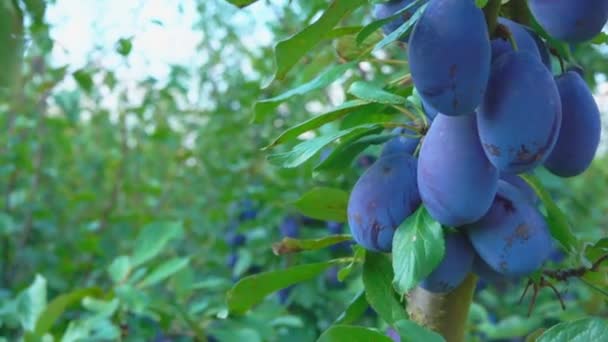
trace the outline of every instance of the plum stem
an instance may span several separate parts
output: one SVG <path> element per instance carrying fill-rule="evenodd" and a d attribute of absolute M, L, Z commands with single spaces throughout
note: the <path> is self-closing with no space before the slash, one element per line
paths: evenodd
<path fill-rule="evenodd" d="M 501 6 L 501 0 L 489 0 L 483 10 L 487 25 L 490 38 L 494 37 L 495 29 L 496 31 L 498 17 Z"/>
<path fill-rule="evenodd" d="M 432 293 L 418 286 L 408 294 L 407 309 L 411 319 L 422 325 L 434 330 L 443 336 L 447 341 L 456 342 L 465 341 L 465 334 L 469 309 L 472 301 L 478 277 L 471 273 L 467 277 L 454 291 L 447 293 Z"/>
<path fill-rule="evenodd" d="M 501 39 L 507 40 L 510 44 L 512 47 L 514 51 L 518 51 L 518 46 L 512 33 L 508 27 L 504 25 L 500 24 L 498 24 L 496 28 L 496 36 Z"/>
<path fill-rule="evenodd" d="M 530 14 L 527 5 L 526 0 L 512 0 L 505 4 L 505 9 L 509 17 L 514 21 L 524 25 L 529 26 L 530 24 Z"/>

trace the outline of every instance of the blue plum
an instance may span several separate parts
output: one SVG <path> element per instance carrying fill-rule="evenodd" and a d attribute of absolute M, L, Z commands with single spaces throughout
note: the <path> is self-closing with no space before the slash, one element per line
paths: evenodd
<path fill-rule="evenodd" d="M 552 75 L 536 57 L 524 51 L 519 52 L 507 52 L 497 59 L 493 65 L 487 92 L 477 114 L 479 134 L 484 149 L 490 161 L 501 171 L 508 173 L 520 173 L 528 171 L 543 163 L 555 145 L 562 119 L 560 97 Z"/>
<path fill-rule="evenodd" d="M 428 118 L 432 121 L 437 115 L 439 113 L 437 109 L 436 109 L 430 104 L 425 100 L 421 98 L 421 101 L 423 110 Z"/>
<path fill-rule="evenodd" d="M 397 12 L 414 2 L 416 0 L 392 0 L 385 3 L 376 4 L 374 7 L 374 17 L 377 19 L 384 19 L 395 14 Z M 408 20 L 409 20 L 422 3 L 420 3 L 407 10 L 398 18 L 384 25 L 382 29 L 385 35 L 388 35 L 394 31 Z M 399 39 L 406 42 L 409 35 L 408 33 Z"/>
<path fill-rule="evenodd" d="M 549 49 L 546 44 L 538 34 L 530 28 L 526 27 L 526 31 L 531 35 L 537 45 L 538 50 L 540 54 L 541 60 L 546 67 L 547 67 L 549 71 L 552 71 L 552 66 L 551 55 Z"/>
<path fill-rule="evenodd" d="M 506 18 L 498 18 L 498 23 L 505 26 L 511 33 L 519 51 L 526 51 L 537 57 L 540 61 L 541 55 L 537 43 L 524 26 L 521 25 Z M 497 38 L 492 41 L 492 60 L 494 61 L 505 53 L 513 50 L 510 42 L 502 38 Z"/>
<path fill-rule="evenodd" d="M 279 228 L 280 232 L 283 237 L 297 238 L 299 236 L 299 232 L 300 226 L 298 220 L 293 216 L 286 216 L 282 221 L 280 224 Z"/>
<path fill-rule="evenodd" d="M 452 291 L 462 283 L 471 270 L 472 265 L 475 254 L 473 249 L 469 241 L 465 235 L 461 233 L 449 233 L 445 235 L 445 251 L 444 258 L 436 268 L 421 282 L 420 286 L 428 291 L 436 293 L 446 293 Z"/>
<path fill-rule="evenodd" d="M 472 270 L 474 274 L 476 274 L 479 278 L 487 283 L 495 283 L 503 281 L 506 279 L 506 276 L 492 269 L 482 258 L 477 255 L 475 255 L 472 266 Z"/>
<path fill-rule="evenodd" d="M 601 125 L 599 109 L 592 95 L 583 78 L 576 71 L 568 71 L 556 79 L 557 86 L 561 97 L 562 109 L 562 125 L 554 148 L 544 164 L 549 171 L 561 177 L 570 177 L 578 175 L 585 171 L 590 165 L 596 153 L 600 139 Z"/>
<path fill-rule="evenodd" d="M 395 128 L 392 132 L 394 134 L 399 134 L 400 136 L 394 138 L 385 143 L 383 148 L 381 152 L 381 157 L 390 155 L 395 153 L 407 155 L 413 155 L 420 141 L 420 137 L 416 137 L 417 133 L 410 130 L 410 129 L 403 127 L 399 128 Z"/>
<path fill-rule="evenodd" d="M 586 41 L 591 39 L 600 33 L 608 18 L 608 1 L 604 0 L 529 0 L 529 7 L 532 13 L 542 27 L 546 30 L 548 34 L 558 39 L 573 43 Z"/>
<path fill-rule="evenodd" d="M 491 61 L 491 47 L 485 19 L 482 12 L 472 0 L 430 0 L 427 7 L 417 23 L 410 37 L 408 52 L 411 72 L 414 84 L 420 95 L 426 102 L 443 114 L 448 115 L 470 115 L 481 102 L 488 81 Z"/>
<path fill-rule="evenodd" d="M 401 342 L 401 339 L 399 334 L 396 330 L 392 328 L 388 328 L 386 331 L 386 335 L 390 338 L 391 338 L 393 342 Z"/>
<path fill-rule="evenodd" d="M 356 162 L 357 166 L 364 170 L 370 167 L 375 162 L 377 158 L 375 156 L 367 154 L 364 154 L 359 157 L 358 157 Z"/>
<path fill-rule="evenodd" d="M 236 253 L 230 253 L 228 257 L 226 263 L 229 268 L 234 268 L 238 260 L 238 254 Z"/>
<path fill-rule="evenodd" d="M 240 209 L 239 219 L 241 222 L 255 219 L 257 216 L 257 210 L 253 201 L 248 199 L 242 200 L 239 205 Z"/>
<path fill-rule="evenodd" d="M 333 235 L 343 234 L 343 223 L 339 222 L 336 222 L 330 221 L 328 222 L 327 223 L 327 228 L 329 233 Z"/>
<path fill-rule="evenodd" d="M 544 218 L 537 208 L 533 207 L 525 197 L 518 189 L 506 182 L 499 181 L 498 191 L 492 207 L 483 218 L 472 224 L 463 227 L 466 231 L 474 248 L 481 259 L 493 270 L 509 277 L 526 276 L 539 269 L 551 252 L 552 243 L 551 236 Z"/>
<path fill-rule="evenodd" d="M 497 188 L 498 172 L 485 155 L 479 140 L 476 123 L 475 115 L 452 117 L 438 114 L 423 141 L 419 156 L 418 173 L 417 177 L 421 198 L 430 215 L 443 225 L 455 227 L 478 220 L 486 213 L 492 203 Z"/>
<path fill-rule="evenodd" d="M 525 197 L 535 206 L 540 203 L 540 199 L 534 190 L 527 182 L 517 175 L 505 173 L 500 173 L 500 179 L 512 185 L 522 192 Z"/>
<path fill-rule="evenodd" d="M 342 288 L 346 285 L 344 283 L 338 279 L 338 275 L 339 269 L 337 266 L 333 266 L 331 267 L 325 271 L 325 282 L 329 289 L 330 288 L 336 289 L 340 288 Z"/>
<path fill-rule="evenodd" d="M 245 235 L 241 233 L 231 232 L 229 234 L 228 232 L 227 240 L 228 244 L 232 247 L 239 247 L 245 245 L 247 239 Z"/>
<path fill-rule="evenodd" d="M 421 203 L 416 180 L 417 159 L 404 154 L 393 154 L 381 158 L 361 176 L 355 185 L 350 195 L 347 211 L 349 224 L 354 240 L 363 247 L 370 250 L 387 252 L 391 251 L 393 236 L 396 228 L 410 215 L 418 208 Z"/>
<path fill-rule="evenodd" d="M 280 304 L 285 305 L 288 301 L 290 294 L 293 288 L 293 286 L 289 286 L 291 287 L 284 288 L 278 291 L 277 294 L 278 299 Z"/>

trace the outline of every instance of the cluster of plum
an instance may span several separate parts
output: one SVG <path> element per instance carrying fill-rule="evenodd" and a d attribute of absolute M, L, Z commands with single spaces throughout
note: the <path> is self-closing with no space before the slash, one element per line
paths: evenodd
<path fill-rule="evenodd" d="M 554 78 L 551 66 L 551 56 L 544 41 L 528 27 L 505 18 L 498 18 L 498 31 L 506 34 L 490 34 L 483 11 L 471 0 L 430 0 L 408 38 L 408 58 L 413 82 L 431 126 L 422 139 L 408 128 L 397 128 L 398 136 L 385 144 L 378 160 L 362 175 L 353 188 L 348 205 L 348 222 L 355 241 L 369 250 L 391 252 L 394 230 L 422 205 L 434 219 L 444 226 L 445 258 L 420 286 L 432 292 L 449 292 L 459 285 L 471 270 L 483 278 L 526 276 L 539 269 L 552 251 L 553 244 L 547 224 L 538 208 L 539 198 L 519 174 L 528 173 L 541 166 L 560 177 L 572 177 L 580 174 L 590 166 L 599 143 L 600 129 L 600 112 L 578 68 L 563 70 Z M 553 1 L 529 0 L 530 11 L 548 34 L 567 42 L 579 42 L 591 39 L 600 32 L 608 17 L 608 1 L 557 0 Z M 390 1 L 376 6 L 375 15 L 382 19 L 409 5 L 411 1 Z M 397 28 L 416 8 L 383 28 L 387 34 Z"/>

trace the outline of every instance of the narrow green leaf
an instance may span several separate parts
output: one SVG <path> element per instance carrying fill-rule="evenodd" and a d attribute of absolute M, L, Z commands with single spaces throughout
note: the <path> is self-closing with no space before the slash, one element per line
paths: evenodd
<path fill-rule="evenodd" d="M 348 258 L 343 259 L 335 259 L 330 261 L 296 266 L 280 270 L 267 272 L 254 275 L 243 278 L 235 284 L 233 288 L 228 292 L 227 299 L 228 308 L 231 313 L 238 314 L 243 314 L 260 302 L 268 295 L 279 290 L 290 286 L 313 278 L 320 274 L 330 267 L 342 263 L 349 262 Z"/>
<path fill-rule="evenodd" d="M 243 8 L 250 5 L 254 3 L 259 0 L 225 0 L 228 2 L 240 8 Z"/>
<path fill-rule="evenodd" d="M 141 288 L 143 288 L 154 285 L 166 279 L 185 267 L 189 264 L 189 258 L 175 258 L 162 263 L 157 267 L 153 270 L 137 285 Z"/>
<path fill-rule="evenodd" d="M 108 272 L 111 278 L 114 283 L 118 283 L 124 280 L 129 274 L 131 270 L 131 262 L 129 256 L 120 256 L 115 258 L 108 268 Z"/>
<path fill-rule="evenodd" d="M 442 260 L 445 252 L 445 248 L 442 229 L 441 225 L 430 216 L 424 206 L 422 206 L 398 227 L 393 239 L 393 267 L 395 275 L 394 284 L 398 293 L 403 295 L 415 286 L 423 279 L 432 272 Z"/>
<path fill-rule="evenodd" d="M 487 4 L 488 2 L 488 0 L 475 0 L 475 2 L 477 6 L 478 7 L 483 9 Z"/>
<path fill-rule="evenodd" d="M 375 104 L 370 104 L 369 102 L 360 100 L 352 100 L 344 103 L 331 111 L 314 117 L 308 120 L 290 128 L 284 132 L 269 145 L 263 148 L 267 149 L 278 145 L 290 140 L 297 138 L 300 134 L 318 128 L 325 124 L 336 120 L 353 111 L 353 110 L 376 106 Z"/>
<path fill-rule="evenodd" d="M 45 309 L 40 315 L 35 326 L 34 332 L 26 336 L 26 341 L 40 341 L 44 335 L 49 332 L 51 328 L 68 307 L 77 303 L 84 298 L 88 296 L 101 296 L 103 293 L 101 289 L 97 288 L 86 288 L 72 291 L 72 292 L 58 296 L 48 303 Z"/>
<path fill-rule="evenodd" d="M 361 99 L 368 101 L 385 104 L 392 104 L 397 105 L 406 103 L 406 98 L 389 92 L 372 83 L 363 81 L 355 81 L 349 88 L 347 92 Z"/>
<path fill-rule="evenodd" d="M 589 317 L 569 322 L 564 322 L 556 325 L 547 330 L 538 338 L 537 342 L 578 342 L 601 341 L 605 341 L 608 335 L 608 323 L 604 319 L 597 317 Z"/>
<path fill-rule="evenodd" d="M 378 145 L 383 143 L 398 135 L 392 134 L 384 134 L 380 135 L 365 136 L 360 139 L 356 137 L 342 143 L 333 150 L 330 155 L 315 167 L 315 171 L 325 171 L 329 170 L 338 171 L 348 168 L 351 164 L 354 158 L 371 145 Z"/>
<path fill-rule="evenodd" d="M 0 73 L 0 90 L 9 89 L 13 88 L 17 86 L 22 67 L 24 46 L 23 18 L 23 14 L 15 1 L 0 1 L 0 29 L 0 46 L 3 46 L 0 50 L 0 65 L 2 65 L 4 71 Z"/>
<path fill-rule="evenodd" d="M 334 0 L 318 20 L 311 24 L 301 31 L 289 38 L 278 43 L 275 48 L 275 59 L 276 69 L 274 79 L 278 80 L 282 80 L 293 66 L 305 55 L 321 41 L 325 39 L 332 31 L 333 28 L 347 15 L 360 6 L 366 3 L 366 0 Z"/>
<path fill-rule="evenodd" d="M 312 157 L 324 147 L 334 141 L 340 138 L 346 139 L 367 132 L 370 134 L 376 133 L 382 130 L 382 126 L 373 124 L 371 125 L 363 125 L 340 131 L 330 134 L 307 140 L 293 147 L 290 151 L 273 154 L 268 157 L 270 163 L 281 166 L 285 168 L 293 168 L 298 166 L 305 162 Z"/>
<path fill-rule="evenodd" d="M 47 303 L 47 281 L 42 275 L 36 275 L 33 283 L 28 287 L 19 293 L 16 299 L 16 307 L 17 317 L 22 327 L 26 331 L 34 331 L 37 322 L 41 314 L 45 310 Z"/>
<path fill-rule="evenodd" d="M 356 38 L 357 43 L 360 44 L 368 37 L 380 28 L 396 19 L 400 18 L 404 13 L 408 11 L 415 6 L 417 6 L 422 0 L 413 1 L 390 16 L 383 19 L 376 20 L 365 26 L 359 33 Z"/>
<path fill-rule="evenodd" d="M 566 216 L 555 203 L 548 192 L 544 188 L 539 180 L 535 177 L 529 174 L 520 175 L 535 191 L 545 206 L 547 214 L 546 218 L 552 235 L 561 245 L 565 250 L 571 253 L 577 253 L 580 249 L 582 245 L 576 236 L 572 233 L 570 225 Z"/>
<path fill-rule="evenodd" d="M 399 27 L 394 31 L 388 35 L 375 46 L 374 51 L 377 51 L 383 48 L 389 44 L 397 40 L 408 32 L 413 28 L 415 24 L 421 16 L 425 9 L 428 4 L 424 4 L 412 15 L 410 19 L 405 22 Z"/>
<path fill-rule="evenodd" d="M 327 86 L 336 80 L 357 63 L 355 62 L 349 62 L 351 63 L 340 64 L 332 66 L 324 70 L 322 73 L 312 80 L 293 89 L 291 89 L 275 97 L 256 102 L 254 106 L 254 122 L 260 122 L 271 114 L 274 109 L 281 103 L 296 95 L 302 95 L 315 90 L 323 88 Z"/>
<path fill-rule="evenodd" d="M 353 245 L 354 254 L 351 263 L 339 270 L 337 277 L 340 282 L 343 282 L 350 274 L 356 265 L 362 261 L 365 257 L 366 253 L 365 249 L 358 245 Z"/>
<path fill-rule="evenodd" d="M 154 222 L 143 227 L 135 243 L 135 247 L 133 255 L 131 259 L 131 267 L 135 267 L 157 256 L 171 240 L 181 237 L 183 234 L 183 227 L 181 222 L 178 221 L 172 222 Z"/>
<path fill-rule="evenodd" d="M 272 249 L 275 255 L 281 255 L 306 251 L 322 249 L 345 241 L 349 241 L 353 238 L 349 235 L 333 235 L 315 239 L 295 239 L 287 237 L 281 241 L 273 244 Z"/>
<path fill-rule="evenodd" d="M 392 285 L 392 281 L 394 276 L 390 260 L 385 254 L 377 253 L 368 251 L 366 254 L 363 269 L 363 275 L 362 275 L 367 301 L 380 316 L 386 322 L 391 325 L 396 321 L 408 319 L 405 313 L 405 306 L 400 303 L 394 290 Z"/>
<path fill-rule="evenodd" d="M 341 313 L 334 323 L 334 325 L 340 325 L 349 324 L 354 322 L 363 315 L 369 306 L 365 294 L 364 290 L 357 294 L 349 304 L 343 313 Z"/>
<path fill-rule="evenodd" d="M 445 342 L 445 339 L 439 334 L 433 331 L 427 329 L 419 325 L 412 321 L 408 320 L 402 320 L 395 322 L 394 327 L 398 332 L 401 338 L 401 342 L 417 342 L 421 341 L 428 342 Z"/>
<path fill-rule="evenodd" d="M 318 342 L 342 342 L 346 341 L 351 342 L 392 342 L 392 339 L 377 330 L 360 326 L 336 325 L 337 326 L 332 326 L 321 335 L 317 341 Z"/>
<path fill-rule="evenodd" d="M 313 218 L 327 221 L 344 222 L 346 221 L 346 210 L 348 202 L 349 194 L 342 190 L 333 188 L 321 187 L 317 187 L 304 194 L 301 198 L 297 200 L 294 204 L 299 211 L 305 215 Z"/>

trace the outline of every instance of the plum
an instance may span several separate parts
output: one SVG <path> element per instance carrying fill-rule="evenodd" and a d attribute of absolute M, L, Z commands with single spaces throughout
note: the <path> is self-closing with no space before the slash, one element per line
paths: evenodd
<path fill-rule="evenodd" d="M 436 293 L 446 293 L 452 291 L 462 283 L 471 270 L 473 259 L 475 254 L 468 239 L 464 234 L 456 232 L 445 234 L 445 253 L 443 259 L 437 267 L 421 282 L 420 286 L 428 291 Z"/>
<path fill-rule="evenodd" d="M 524 26 L 521 25 L 506 18 L 498 18 L 498 23 L 506 27 L 511 33 L 519 51 L 527 51 L 536 57 L 541 61 L 541 55 L 537 44 L 533 37 L 529 33 Z M 511 44 L 509 41 L 502 38 L 496 38 L 491 42 L 492 52 L 492 60 L 494 61 L 506 52 L 513 51 Z"/>
<path fill-rule="evenodd" d="M 479 278 L 487 283 L 495 283 L 503 281 L 506 279 L 506 276 L 492 269 L 482 258 L 477 255 L 476 254 L 472 264 L 472 270 L 474 274 L 476 274 Z"/>
<path fill-rule="evenodd" d="M 423 110 L 428 118 L 429 118 L 431 122 L 437 115 L 439 113 L 437 109 L 436 109 L 430 104 L 425 100 L 421 98 L 421 101 Z"/>
<path fill-rule="evenodd" d="M 533 30 L 531 28 L 525 27 L 526 31 L 531 35 L 535 42 L 537 46 L 538 50 L 540 54 L 541 60 L 545 66 L 546 66 L 549 71 L 552 71 L 552 67 L 551 56 L 549 49 L 546 44 L 538 34 Z"/>
<path fill-rule="evenodd" d="M 242 200 L 239 205 L 240 209 L 239 220 L 242 222 L 252 220 L 256 218 L 257 216 L 257 210 L 253 201 L 248 199 Z"/>
<path fill-rule="evenodd" d="M 338 279 L 339 267 L 337 266 L 333 266 L 331 267 L 325 271 L 324 278 L 325 276 L 325 282 L 328 288 L 336 289 L 343 288 L 345 287 L 345 283 L 344 283 Z"/>
<path fill-rule="evenodd" d="M 291 216 L 286 216 L 282 221 L 279 227 L 280 232 L 283 237 L 297 238 L 299 235 L 299 223 L 297 219 L 295 217 Z"/>
<path fill-rule="evenodd" d="M 399 334 L 396 330 L 392 328 L 388 328 L 386 331 L 386 336 L 388 336 L 394 342 L 401 342 L 401 339 Z"/>
<path fill-rule="evenodd" d="M 415 137 L 419 133 L 413 132 L 409 129 L 404 127 L 396 128 L 392 131 L 392 134 L 399 134 L 400 136 L 394 138 L 385 143 L 381 153 L 381 157 L 390 155 L 396 153 L 407 155 L 413 155 L 420 141 L 420 137 Z"/>
<path fill-rule="evenodd" d="M 385 3 L 376 4 L 374 7 L 374 17 L 377 19 L 383 19 L 393 15 L 400 10 L 414 2 L 416 0 L 392 0 Z M 385 35 L 388 35 L 394 31 L 411 18 L 411 17 L 422 4 L 421 2 L 407 10 L 398 18 L 384 25 L 382 29 Z M 409 34 L 400 37 L 401 41 L 407 42 Z"/>
<path fill-rule="evenodd" d="M 550 35 L 561 40 L 573 43 L 583 42 L 591 39 L 600 33 L 608 18 L 608 0 L 529 0 L 529 7 L 532 13 L 539 23 L 547 32 Z"/>
<path fill-rule="evenodd" d="M 544 218 L 537 208 L 533 207 L 525 197 L 518 189 L 506 182 L 499 180 L 498 191 L 492 206 L 486 215 L 478 221 L 463 227 L 468 235 L 473 246 L 480 258 L 493 270 L 509 277 L 526 276 L 539 269 L 543 263 L 549 256 L 552 246 L 551 236 Z"/>
<path fill-rule="evenodd" d="M 342 234 L 343 230 L 343 223 L 339 222 L 336 222 L 330 221 L 328 222 L 327 223 L 327 228 L 329 233 L 333 235 L 335 235 Z"/>
<path fill-rule="evenodd" d="M 411 74 L 416 88 L 423 99 L 442 114 L 455 116 L 471 114 L 481 102 L 488 81 L 491 61 L 491 47 L 487 28 L 483 13 L 472 0 L 431 0 L 417 23 L 410 37 L 408 51 Z"/>
<path fill-rule="evenodd" d="M 354 240 L 366 249 L 377 251 L 390 252 L 392 248 L 392 241 L 395 230 L 400 224 L 418 208 L 421 203 L 416 180 L 417 159 L 404 154 L 392 154 L 381 158 L 377 162 L 364 172 L 355 185 L 350 195 L 347 211 L 349 224 Z"/>
<path fill-rule="evenodd" d="M 364 170 L 368 168 L 376 161 L 376 157 L 372 155 L 367 154 L 363 154 L 365 155 L 361 155 L 357 160 L 356 163 L 358 167 Z"/>
<path fill-rule="evenodd" d="M 599 109 L 592 95 L 583 78 L 576 71 L 567 71 L 556 79 L 557 86 L 561 97 L 562 111 L 562 125 L 554 148 L 544 164 L 549 171 L 561 177 L 570 177 L 578 175 L 585 171 L 590 165 L 596 153 L 600 139 L 601 125 Z"/>
<path fill-rule="evenodd" d="M 229 268 L 234 268 L 238 260 L 238 254 L 233 252 L 234 253 L 229 254 L 226 263 Z"/>
<path fill-rule="evenodd" d="M 498 172 L 485 155 L 479 140 L 476 123 L 475 115 L 452 117 L 438 114 L 423 141 L 419 156 L 419 160 L 417 180 L 421 198 L 430 215 L 443 225 L 455 227 L 478 220 L 486 213 L 492 203 L 497 188 Z"/>
<path fill-rule="evenodd" d="M 247 239 L 245 235 L 241 233 L 231 232 L 232 233 L 228 233 L 227 240 L 228 244 L 232 247 L 239 247 L 245 245 Z"/>
<path fill-rule="evenodd" d="M 512 185 L 522 192 L 525 197 L 535 206 L 540 203 L 540 199 L 534 190 L 527 182 L 517 175 L 505 173 L 500 173 L 500 179 Z"/>
<path fill-rule="evenodd" d="M 480 138 L 485 152 L 491 162 L 501 171 L 508 173 L 519 173 L 528 171 L 543 163 L 555 145 L 560 127 L 562 114 L 559 93 L 552 75 L 536 57 L 524 51 L 504 53 L 494 62 L 487 92 L 479 109 L 477 120 Z"/>

